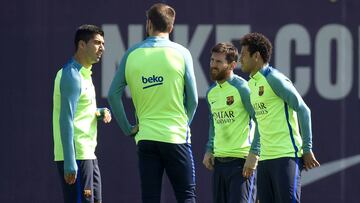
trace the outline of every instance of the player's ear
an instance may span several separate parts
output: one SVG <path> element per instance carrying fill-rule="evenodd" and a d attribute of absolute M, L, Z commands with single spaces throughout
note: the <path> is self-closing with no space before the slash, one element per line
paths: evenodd
<path fill-rule="evenodd" d="M 173 30 L 173 25 L 170 25 L 169 28 L 169 32 L 170 34 Z"/>
<path fill-rule="evenodd" d="M 259 51 L 257 51 L 253 54 L 255 54 L 255 59 L 256 61 L 260 60 L 261 56 Z"/>
<path fill-rule="evenodd" d="M 147 21 L 147 26 L 146 24 L 147 28 L 147 31 L 150 36 L 153 31 L 153 25 L 150 19 L 147 19 L 146 23 Z"/>
<path fill-rule="evenodd" d="M 81 49 L 84 49 L 86 45 L 86 42 L 82 40 L 81 39 L 78 43 L 78 47 Z"/>
<path fill-rule="evenodd" d="M 230 65 L 232 71 L 233 70 L 236 68 L 237 62 L 236 61 L 232 61 Z"/>

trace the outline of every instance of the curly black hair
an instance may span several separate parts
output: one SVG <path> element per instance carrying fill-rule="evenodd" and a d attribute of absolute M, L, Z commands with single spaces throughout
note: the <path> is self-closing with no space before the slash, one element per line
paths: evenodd
<path fill-rule="evenodd" d="M 268 38 L 265 36 L 263 34 L 254 32 L 255 33 L 249 33 L 244 36 L 240 39 L 240 45 L 243 46 L 248 46 L 248 51 L 250 52 L 250 56 L 251 56 L 256 52 L 258 51 L 260 54 L 264 62 L 264 63 L 268 63 L 270 61 L 272 52 L 272 45 Z"/>

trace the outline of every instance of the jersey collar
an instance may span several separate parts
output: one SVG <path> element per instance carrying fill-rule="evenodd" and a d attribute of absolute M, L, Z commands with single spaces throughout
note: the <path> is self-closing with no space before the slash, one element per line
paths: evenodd
<path fill-rule="evenodd" d="M 269 64 L 264 64 L 264 66 L 252 76 L 251 77 L 250 75 L 251 79 L 258 80 L 264 76 L 265 76 L 269 73 L 271 66 L 270 68 Z"/>
<path fill-rule="evenodd" d="M 234 73 L 231 73 L 231 74 L 228 79 L 227 78 L 225 82 L 221 84 L 217 82 L 216 82 L 218 86 L 222 88 L 228 86 L 229 85 L 229 81 L 230 83 L 234 78 Z"/>
<path fill-rule="evenodd" d="M 84 76 L 90 77 L 92 74 L 92 66 L 91 66 L 88 68 L 83 67 L 74 57 L 73 59 L 72 57 L 71 62 L 79 71 Z"/>
<path fill-rule="evenodd" d="M 149 38 L 148 36 L 146 40 L 155 41 L 169 40 L 169 38 L 167 37 L 153 36 L 149 36 Z"/>

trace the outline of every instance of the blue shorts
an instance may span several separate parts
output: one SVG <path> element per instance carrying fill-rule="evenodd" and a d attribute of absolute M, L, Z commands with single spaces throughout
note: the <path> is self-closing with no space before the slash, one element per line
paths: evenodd
<path fill-rule="evenodd" d="M 303 167 L 303 163 L 302 159 L 287 157 L 283 157 L 285 158 L 280 158 L 268 160 L 260 161 L 258 165 L 257 173 L 257 177 L 258 197 L 260 202 L 271 203 L 300 203 L 301 189 L 301 171 Z"/>
<path fill-rule="evenodd" d="M 142 194 L 142 199 L 143 203 L 159 203 L 161 198 L 162 178 L 165 170 L 173 188 L 178 203 L 195 203 L 195 171 L 191 148 L 191 144 L 176 144 L 143 140 L 138 142 L 137 147 Z"/>
<path fill-rule="evenodd" d="M 62 187 L 64 199 L 64 203 L 100 203 L 102 199 L 101 192 L 101 177 L 97 159 L 93 160 L 77 160 L 78 169 L 76 181 L 74 184 L 70 185 L 65 182 L 64 177 L 64 161 L 58 161 L 56 162 Z"/>
<path fill-rule="evenodd" d="M 213 178 L 213 198 L 215 203 L 255 203 L 256 199 L 256 172 L 248 179 L 243 177 L 242 172 L 245 159 L 239 158 L 230 158 L 232 157 L 222 158 L 216 157 L 215 160 Z"/>

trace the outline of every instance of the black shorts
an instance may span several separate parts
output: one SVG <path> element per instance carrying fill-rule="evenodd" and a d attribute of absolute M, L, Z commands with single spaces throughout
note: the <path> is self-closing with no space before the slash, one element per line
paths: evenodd
<path fill-rule="evenodd" d="M 250 178 L 244 178 L 242 174 L 243 166 L 246 160 L 242 158 L 234 158 L 230 157 L 224 158 L 215 157 L 215 161 L 213 177 L 213 201 L 216 203 L 254 203 L 256 199 L 256 170 Z"/>
<path fill-rule="evenodd" d="M 165 171 L 174 190 L 177 201 L 180 202 L 192 203 L 196 202 L 195 187 L 195 170 L 191 147 L 191 144 L 187 143 L 183 144 L 176 144 L 145 140 L 141 140 L 137 145 L 137 150 L 138 156 L 142 195 L 143 202 L 161 202 L 162 177 Z"/>
<path fill-rule="evenodd" d="M 56 162 L 60 179 L 62 185 L 64 200 L 65 203 L 100 203 L 102 199 L 101 192 L 101 177 L 97 159 L 93 160 L 77 160 L 78 169 L 76 181 L 74 184 L 70 185 L 65 182 L 64 177 L 64 161 L 58 161 Z"/>
<path fill-rule="evenodd" d="M 273 159 L 268 160 L 260 161 L 258 165 L 257 183 L 258 189 L 258 195 L 260 202 L 273 203 L 300 203 L 301 189 L 301 171 L 303 167 L 303 163 L 302 159 L 296 158 L 286 157 L 281 158 Z"/>

